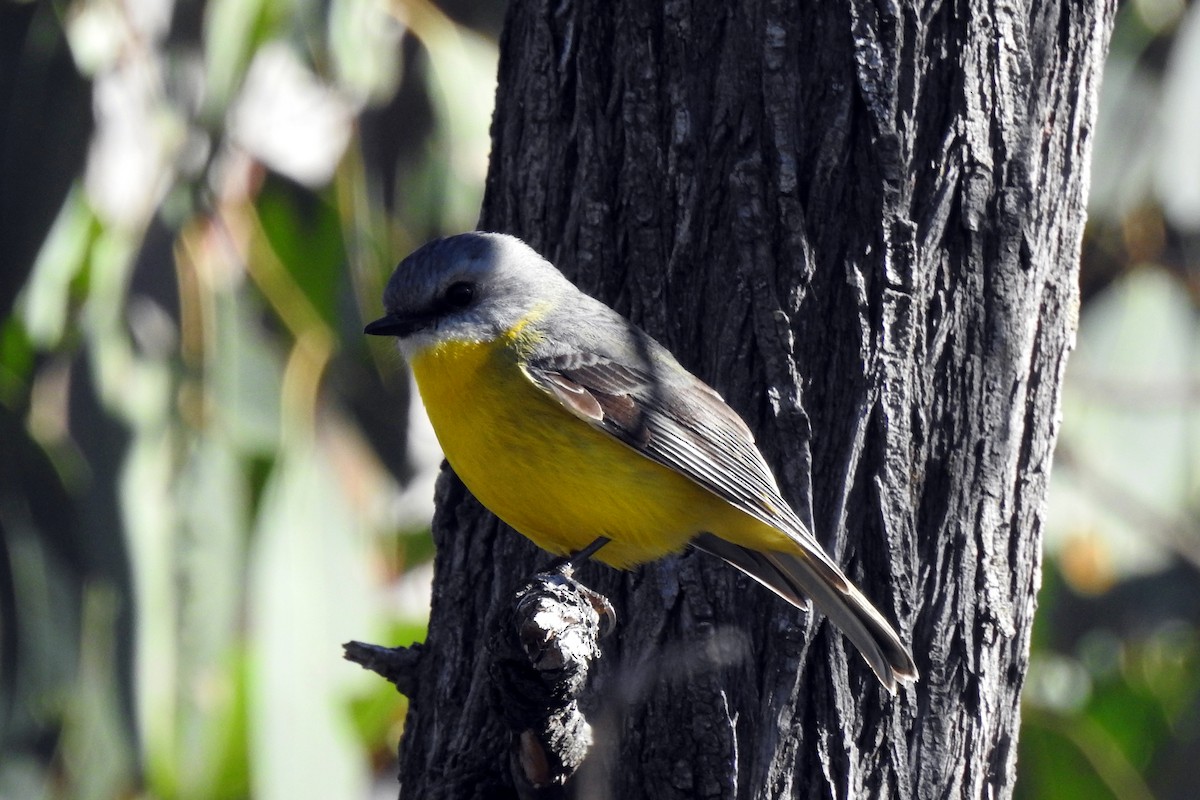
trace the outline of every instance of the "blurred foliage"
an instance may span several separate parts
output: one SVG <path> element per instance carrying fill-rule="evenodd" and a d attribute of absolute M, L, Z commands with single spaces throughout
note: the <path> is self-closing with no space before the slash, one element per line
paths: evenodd
<path fill-rule="evenodd" d="M 392 350 L 362 336 L 394 258 L 432 235 L 474 227 L 484 173 L 501 2 L 200 0 L 0 2 L 0 587 L 0 798 L 391 796 L 403 700 L 385 684 L 339 661 L 338 644 L 352 638 L 400 644 L 423 638 L 428 605 L 430 484 L 440 455 Z M 1049 499 L 1046 572 L 1025 702 L 1017 795 L 1022 798 L 1185 798 L 1200 781 L 1200 535 L 1196 532 L 1200 180 L 1200 5 L 1179 0 L 1130 0 L 1121 7 L 1096 128 L 1090 225 L 1084 242 L 1082 327 L 1064 385 L 1062 437 Z"/>
<path fill-rule="evenodd" d="M 485 173 L 501 4 L 277 0 L 0 2 L 0 442 L 0 611 L 0 798 L 212 797 L 359 797 L 396 794 L 394 756 L 405 703 L 389 685 L 340 660 L 340 644 L 354 638 L 403 644 L 423 637 L 429 612 L 431 484 L 441 458 L 392 348 L 361 335 L 363 323 L 379 315 L 381 290 L 396 256 L 435 235 L 474 227 Z"/>
<path fill-rule="evenodd" d="M 1200 4 L 1173 0 L 1131 0 L 1121 5 L 1104 78 L 1094 142 L 1089 218 L 1082 261 L 1083 299 L 1077 348 L 1068 364 L 1063 391 L 1063 419 L 1048 502 L 1045 571 L 1024 704 L 1018 763 L 1017 798 L 1160 800 L 1194 798 L 1200 779 L 1200 563 L 1200 253 Z"/>

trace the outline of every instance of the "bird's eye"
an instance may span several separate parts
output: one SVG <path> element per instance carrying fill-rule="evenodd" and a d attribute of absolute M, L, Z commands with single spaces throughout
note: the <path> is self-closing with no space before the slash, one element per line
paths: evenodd
<path fill-rule="evenodd" d="M 452 283 L 446 290 L 443 295 L 443 300 L 448 307 L 459 309 L 464 308 L 471 304 L 475 296 L 476 289 L 472 283 L 464 281 Z"/>

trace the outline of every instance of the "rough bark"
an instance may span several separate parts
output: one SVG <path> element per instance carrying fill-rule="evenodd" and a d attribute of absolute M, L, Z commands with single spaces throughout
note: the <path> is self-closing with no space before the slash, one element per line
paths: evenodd
<path fill-rule="evenodd" d="M 517 233 L 584 287 L 641 323 L 746 416 L 788 496 L 835 556 L 912 644 L 923 679 L 892 700 L 823 620 L 806 617 L 715 560 L 690 552 L 624 574 L 589 564 L 576 576 L 614 601 L 619 620 L 582 700 L 596 741 L 571 790 L 586 798 L 1007 797 L 1012 791 L 1020 699 L 1039 578 L 1042 507 L 1057 424 L 1059 385 L 1075 325 L 1077 270 L 1097 84 L 1114 2 L 945 3 L 581 0 L 567 4 L 512 0 L 502 47 L 491 169 L 480 228 Z M 417 665 L 401 756 L 403 797 L 512 797 L 506 730 L 489 698 L 488 640 L 514 591 L 549 558 L 485 513 L 447 469 L 438 487 L 437 572 L 429 637 Z"/>

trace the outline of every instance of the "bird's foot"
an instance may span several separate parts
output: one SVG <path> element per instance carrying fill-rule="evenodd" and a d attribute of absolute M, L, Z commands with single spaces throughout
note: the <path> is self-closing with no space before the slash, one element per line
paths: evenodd
<path fill-rule="evenodd" d="M 545 572 L 559 575 L 587 600 L 599 617 L 599 634 L 602 638 L 616 628 L 616 614 L 610 601 L 603 595 L 593 590 L 574 578 L 574 570 L 586 561 L 611 540 L 602 536 L 597 538 L 586 547 L 568 556 L 555 560 Z"/>

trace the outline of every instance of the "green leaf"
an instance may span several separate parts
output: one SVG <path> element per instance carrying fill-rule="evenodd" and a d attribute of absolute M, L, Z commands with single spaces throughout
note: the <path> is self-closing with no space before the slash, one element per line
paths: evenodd
<path fill-rule="evenodd" d="M 30 340 L 40 347 L 49 348 L 57 345 L 63 336 L 75 293 L 75 283 L 84 273 L 94 243 L 101 232 L 100 224 L 78 187 L 69 193 L 35 262 L 32 273 L 22 292 L 20 300 L 21 315 Z"/>
<path fill-rule="evenodd" d="M 262 226 L 273 251 L 283 264 L 291 279 L 330 329 L 337 325 L 337 303 L 345 288 L 345 268 L 346 258 L 342 240 L 341 221 L 335 208 L 321 196 L 305 192 L 279 178 L 269 178 L 257 203 Z"/>

